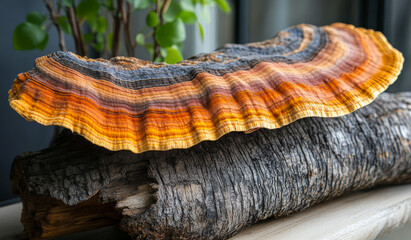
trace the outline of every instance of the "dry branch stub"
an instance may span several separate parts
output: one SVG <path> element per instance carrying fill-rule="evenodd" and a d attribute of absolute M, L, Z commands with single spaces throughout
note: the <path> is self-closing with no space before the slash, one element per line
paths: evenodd
<path fill-rule="evenodd" d="M 278 129 L 260 129 L 249 134 L 231 133 L 222 137 L 217 141 L 205 141 L 187 149 L 176 149 L 168 151 L 150 151 L 138 154 L 127 151 L 112 152 L 87 141 L 80 136 L 63 132 L 52 147 L 35 153 L 27 153 L 16 158 L 11 173 L 14 191 L 21 195 L 24 203 L 23 216 L 27 216 L 23 222 L 27 235 L 34 239 L 46 236 L 65 221 L 41 221 L 41 212 L 51 212 L 54 207 L 61 209 L 77 207 L 87 203 L 106 206 L 115 210 L 94 211 L 102 215 L 96 218 L 97 223 L 85 222 L 94 227 L 119 221 L 119 226 L 136 239 L 144 238 L 153 239 L 226 239 L 250 224 L 269 217 L 281 217 L 348 192 L 386 184 L 411 182 L 411 93 L 393 94 L 382 94 L 373 103 L 346 116 L 335 118 L 305 118 Z M 53 199 L 58 206 L 42 208 L 40 201 L 29 202 L 40 198 Z M 84 230 L 80 220 L 71 230 Z M 79 218 L 87 218 L 88 212 L 84 210 Z M 106 212 L 114 215 L 102 216 Z"/>

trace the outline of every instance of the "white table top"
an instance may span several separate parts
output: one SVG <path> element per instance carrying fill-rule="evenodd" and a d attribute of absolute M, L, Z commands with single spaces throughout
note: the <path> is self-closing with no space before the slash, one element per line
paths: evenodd
<path fill-rule="evenodd" d="M 245 229 L 231 239 L 233 240 L 247 240 L 268 239 L 272 240 L 287 239 L 297 240 L 302 239 L 375 239 L 406 240 L 411 240 L 411 184 L 380 188 L 370 191 L 364 191 L 353 193 L 313 207 L 285 218 L 265 220 Z M 0 208 L 0 240 L 17 240 L 24 227 L 20 224 L 21 203 L 17 203 Z M 114 239 L 118 240 L 125 239 L 130 239 L 126 233 L 122 232 L 115 227 L 108 227 L 56 238 L 60 240 L 94 239 L 103 240 Z"/>
<path fill-rule="evenodd" d="M 398 239 L 411 240 L 411 184 L 396 186 L 381 188 L 370 191 L 364 191 L 351 194 L 326 202 L 287 217 L 275 220 L 271 219 L 258 223 L 244 230 L 232 238 L 236 240 L 245 240 L 268 239 L 272 240 L 289 239 L 295 240 L 300 239 L 345 239 L 354 240 L 375 239 L 407 224 L 408 232 L 405 239 L 400 236 L 392 236 L 386 239 Z"/>

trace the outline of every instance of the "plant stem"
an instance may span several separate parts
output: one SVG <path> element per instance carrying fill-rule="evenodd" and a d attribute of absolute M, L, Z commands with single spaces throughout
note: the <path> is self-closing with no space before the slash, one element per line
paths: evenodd
<path fill-rule="evenodd" d="M 154 46 L 153 49 L 153 61 L 154 61 L 159 57 L 161 56 L 160 47 L 156 39 L 156 35 L 157 27 L 154 28 L 153 39 Z M 162 25 L 162 21 L 161 6 L 161 0 L 157 0 L 156 9 L 156 13 L 159 19 L 160 20 L 159 25 Z"/>
<path fill-rule="evenodd" d="M 76 16 L 74 4 L 73 6 L 67 7 L 66 6 L 66 11 L 69 21 L 73 34 L 75 42 L 76 48 L 77 53 L 82 56 L 85 56 L 86 54 L 85 47 L 83 42 L 81 30 L 79 25 L 78 20 Z"/>
<path fill-rule="evenodd" d="M 161 10 L 161 22 L 162 22 L 164 14 L 165 14 L 172 0 L 165 0 L 165 1 Z"/>
<path fill-rule="evenodd" d="M 64 36 L 64 34 L 60 26 L 57 21 L 57 17 L 59 16 L 59 9 L 55 14 L 53 6 L 53 0 L 44 0 L 44 1 L 49 12 L 53 23 L 57 30 L 59 37 L 59 46 L 60 50 L 65 51 L 66 51 L 65 41 Z"/>
<path fill-rule="evenodd" d="M 128 56 L 131 57 L 135 56 L 135 45 L 133 41 L 131 36 L 130 23 L 131 7 L 130 3 L 127 2 L 127 10 L 126 12 L 126 8 L 123 3 L 121 10 L 123 18 L 124 28 L 125 40 L 127 51 Z"/>
<path fill-rule="evenodd" d="M 157 0 L 156 11 L 156 13 L 159 19 L 159 24 L 160 26 L 164 24 L 164 19 L 163 17 L 167 10 L 172 0 L 166 0 L 160 1 L 162 0 Z M 154 28 L 153 40 L 154 44 L 154 49 L 153 60 L 154 62 L 157 58 L 161 57 L 161 54 L 160 47 L 157 40 L 156 39 L 156 28 Z"/>
<path fill-rule="evenodd" d="M 118 56 L 119 52 L 120 34 L 122 17 L 120 16 L 122 15 L 121 13 L 123 6 L 123 0 L 117 0 L 117 8 L 115 13 L 113 17 L 114 19 L 114 28 L 113 33 L 114 31 L 113 38 L 112 55 L 113 57 Z"/>

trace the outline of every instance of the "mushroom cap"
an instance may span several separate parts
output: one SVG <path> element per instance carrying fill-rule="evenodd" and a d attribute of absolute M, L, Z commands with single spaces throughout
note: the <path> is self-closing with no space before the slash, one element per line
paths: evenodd
<path fill-rule="evenodd" d="M 136 153 L 152 150 L 164 150 L 190 147 L 204 140 L 214 140 L 232 131 L 249 132 L 259 128 L 278 128 L 303 117 L 335 117 L 347 114 L 370 103 L 394 81 L 401 71 L 403 60 L 402 54 L 391 46 L 381 33 L 340 23 L 319 27 L 303 24 L 281 31 L 271 40 L 243 45 L 230 44 L 210 54 L 199 55 L 173 65 L 152 63 L 134 58 L 116 57 L 109 60 L 84 58 L 68 52 L 58 52 L 36 59 L 35 69 L 18 75 L 9 93 L 10 106 L 27 120 L 34 120 L 45 125 L 58 125 L 70 129 L 96 144 L 111 150 L 130 150 Z"/>

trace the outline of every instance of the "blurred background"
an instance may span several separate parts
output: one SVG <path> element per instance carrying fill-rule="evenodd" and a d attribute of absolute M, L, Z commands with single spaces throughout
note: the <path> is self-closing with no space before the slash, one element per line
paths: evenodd
<path fill-rule="evenodd" d="M 411 59 L 411 0 L 261 0 L 229 0 L 232 10 L 230 14 L 221 13 L 215 6 L 210 10 L 211 22 L 203 23 L 205 40 L 201 41 L 196 27 L 187 26 L 187 39 L 184 45 L 184 58 L 200 53 L 209 52 L 228 43 L 243 43 L 261 41 L 272 37 L 278 32 L 288 27 L 302 23 L 307 23 L 319 26 L 337 22 L 342 22 L 382 31 L 392 45 L 403 53 L 406 59 L 402 73 L 396 83 L 389 88 L 390 92 L 411 91 L 411 63 L 406 60 Z M 6 1 L 0 11 L 0 28 L 3 33 L 0 39 L 0 73 L 1 77 L 0 102 L 1 149 L 0 172 L 0 206 L 19 201 L 18 196 L 12 194 L 9 173 L 14 157 L 24 152 L 40 150 L 47 147 L 51 140 L 53 133 L 53 127 L 48 127 L 32 122 L 26 121 L 10 108 L 8 102 L 8 91 L 18 73 L 24 72 L 34 67 L 34 61 L 37 57 L 48 54 L 58 50 L 58 44 L 57 33 L 53 27 L 49 32 L 49 44 L 45 50 L 25 51 L 14 51 L 12 40 L 14 28 L 20 23 L 24 21 L 27 13 L 34 10 L 43 13 L 47 12 L 43 1 L 21 0 Z M 132 16 L 132 27 L 134 36 L 145 21 L 146 13 L 137 13 Z M 145 49 L 139 46 L 136 50 L 138 57 L 148 61 L 149 55 Z M 66 42 L 68 50 L 75 51 L 72 39 L 66 35 Z M 125 55 L 125 46 L 120 49 L 120 55 Z"/>

